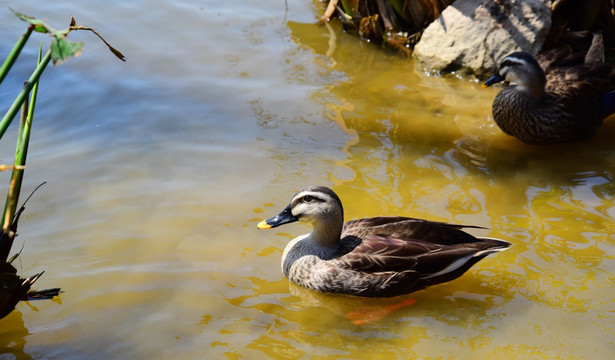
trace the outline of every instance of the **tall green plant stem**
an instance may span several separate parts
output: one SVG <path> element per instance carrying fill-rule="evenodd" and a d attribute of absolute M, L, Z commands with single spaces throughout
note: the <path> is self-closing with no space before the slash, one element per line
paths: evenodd
<path fill-rule="evenodd" d="M 12 227 L 17 208 L 26 161 L 32 124 L 37 96 L 39 83 L 38 80 L 32 85 L 32 91 L 29 103 L 26 97 L 22 105 L 22 114 L 18 134 L 16 149 L 14 166 L 8 191 L 2 221 L 2 229 L 5 234 L 13 231 Z M 5 259 L 7 258 L 15 235 L 6 237 L 8 244 L 0 244 L 0 259 Z M 38 64 L 41 64 L 42 47 L 39 51 Z"/>
<path fill-rule="evenodd" d="M 34 28 L 31 24 L 18 40 L 11 51 L 0 69 L 0 85 L 6 76 L 19 55 L 22 49 L 26 43 Z"/>
<path fill-rule="evenodd" d="M 42 59 L 34 71 L 22 90 L 18 95 L 13 103 L 3 118 L 0 122 L 0 138 L 2 138 L 7 129 L 22 105 L 26 99 L 26 98 L 34 86 L 34 84 L 38 82 L 39 78 L 51 59 L 51 50 L 49 50 Z"/>

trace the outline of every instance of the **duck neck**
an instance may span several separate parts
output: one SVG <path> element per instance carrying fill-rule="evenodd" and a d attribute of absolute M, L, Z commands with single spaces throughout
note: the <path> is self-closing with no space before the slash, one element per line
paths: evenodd
<path fill-rule="evenodd" d="M 314 222 L 312 231 L 310 235 L 310 240 L 316 244 L 321 246 L 330 247 L 334 247 L 339 241 L 341 237 L 342 230 L 343 224 L 343 218 L 330 218 L 324 221 Z"/>
<path fill-rule="evenodd" d="M 517 90 L 524 92 L 530 95 L 536 102 L 540 102 L 544 95 L 545 94 L 546 76 L 542 69 L 539 68 L 532 72 L 519 77 L 519 80 L 516 86 Z"/>
<path fill-rule="evenodd" d="M 544 87 L 544 83 L 542 82 L 534 82 L 534 83 L 527 85 L 517 85 L 517 89 L 521 91 L 523 91 L 530 95 L 536 102 L 540 102 L 540 101 L 544 95 L 545 92 Z"/>

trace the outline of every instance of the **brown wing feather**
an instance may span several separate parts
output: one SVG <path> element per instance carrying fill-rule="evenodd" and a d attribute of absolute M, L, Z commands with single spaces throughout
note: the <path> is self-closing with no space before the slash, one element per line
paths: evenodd
<path fill-rule="evenodd" d="M 546 92 L 555 96 L 562 105 L 577 104 L 581 104 L 599 101 L 604 94 L 615 89 L 615 68 L 608 64 L 600 63 L 583 65 L 567 68 L 561 68 L 552 70 L 547 76 Z"/>
<path fill-rule="evenodd" d="M 588 64 L 568 68 L 554 69 L 547 77 L 547 85 L 545 89 L 550 98 L 557 104 L 556 109 L 560 109 L 561 113 L 559 120 L 562 126 L 567 123 L 566 128 L 573 137 L 585 138 L 593 135 L 596 130 L 602 123 L 603 118 L 607 115 L 603 113 L 602 99 L 605 93 L 615 90 L 615 67 L 602 63 Z"/>
<path fill-rule="evenodd" d="M 586 53 L 582 52 L 573 53 L 566 47 L 553 49 L 542 53 L 535 58 L 547 74 L 546 92 L 554 97 L 565 112 L 578 116 L 587 118 L 585 111 L 599 107 L 602 96 L 606 93 L 615 90 L 615 68 L 610 64 L 604 64 L 604 46 L 602 33 L 598 32 L 593 35 L 591 46 Z"/>
<path fill-rule="evenodd" d="M 573 53 L 567 48 L 563 47 L 552 49 L 537 55 L 536 59 L 547 75 L 554 69 L 579 65 L 583 64 L 585 54 L 581 52 Z"/>
<path fill-rule="evenodd" d="M 458 225 L 405 217 L 374 217 L 345 222 L 342 232 L 342 237 L 347 236 L 353 236 L 364 238 L 370 235 L 381 235 L 403 240 L 408 240 L 412 241 L 418 239 L 428 242 L 432 242 L 442 244 L 452 244 L 476 241 L 476 238 L 460 230 L 463 228 L 482 228 L 484 227 L 465 225 Z"/>
<path fill-rule="evenodd" d="M 442 271 L 459 259 L 470 257 L 474 254 L 483 250 L 496 247 L 505 247 L 509 244 L 500 240 L 480 239 L 459 230 L 463 226 L 403 217 L 378 217 L 347 222 L 342 235 L 361 239 L 361 242 L 346 254 L 335 259 L 335 266 L 369 273 L 410 271 L 418 273 L 418 277 L 435 273 Z"/>

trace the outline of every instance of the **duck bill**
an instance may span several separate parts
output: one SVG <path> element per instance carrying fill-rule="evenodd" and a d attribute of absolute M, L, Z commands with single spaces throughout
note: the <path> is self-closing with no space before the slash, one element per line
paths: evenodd
<path fill-rule="evenodd" d="M 291 210 L 291 206 L 289 205 L 281 212 L 277 215 L 261 222 L 256 226 L 260 229 L 267 229 L 276 227 L 285 224 L 300 220 L 292 214 Z"/>
<path fill-rule="evenodd" d="M 488 87 L 494 84 L 502 81 L 506 79 L 497 73 L 486 80 L 485 83 L 483 83 L 481 87 L 484 88 Z"/>

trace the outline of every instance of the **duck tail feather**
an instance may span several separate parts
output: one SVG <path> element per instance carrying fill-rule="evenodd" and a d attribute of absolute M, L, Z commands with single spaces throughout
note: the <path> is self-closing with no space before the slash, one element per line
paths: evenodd
<path fill-rule="evenodd" d="M 490 237 L 478 237 L 477 239 L 490 242 L 493 244 L 493 247 L 485 250 L 499 251 L 502 251 L 508 249 L 512 244 L 509 242 L 501 239 Z"/>

